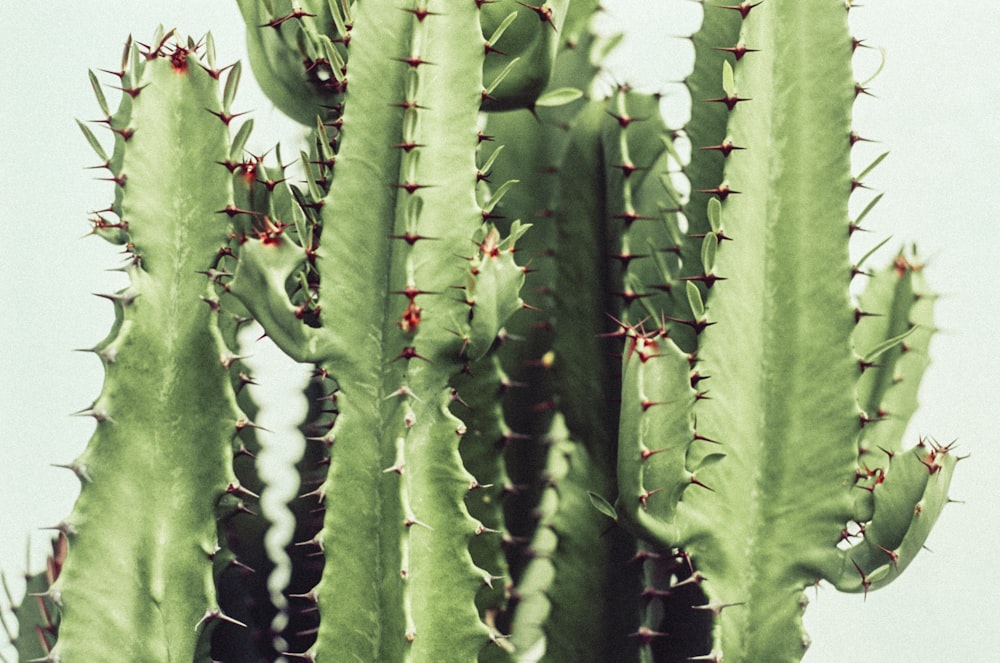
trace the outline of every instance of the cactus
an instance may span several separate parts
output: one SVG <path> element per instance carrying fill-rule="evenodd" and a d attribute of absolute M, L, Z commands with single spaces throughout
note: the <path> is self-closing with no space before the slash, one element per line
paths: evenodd
<path fill-rule="evenodd" d="M 229 159 L 231 147 L 227 126 L 239 68 L 229 70 L 223 91 L 210 42 L 204 61 L 197 58 L 198 45 L 158 32 L 148 48 L 129 41 L 118 75 L 123 93 L 120 108 L 112 116 L 100 88 L 95 85 L 106 123 L 116 138 L 110 158 L 88 128 L 84 130 L 116 186 L 114 202 L 94 219 L 94 232 L 125 245 L 130 286 L 108 297 L 115 307 L 116 321 L 110 335 L 93 349 L 106 368 L 103 392 L 85 413 L 98 423 L 86 452 L 68 465 L 81 480 L 82 492 L 72 514 L 59 525 L 72 552 L 48 594 L 60 608 L 59 638 L 48 659 L 113 660 L 124 650 L 141 661 L 192 658 L 208 648 L 207 624 L 228 618 L 219 610 L 213 578 L 213 559 L 220 558 L 217 518 L 242 507 L 242 498 L 250 495 L 235 478 L 232 459 L 242 451 L 236 433 L 248 423 L 238 407 L 229 371 L 233 360 L 216 320 L 220 306 L 209 282 L 200 273 L 214 268 L 231 234 L 225 217 L 217 213 L 231 201 L 230 175 L 216 163 Z"/>
<path fill-rule="evenodd" d="M 463 497 L 478 484 L 461 463 L 457 443 L 466 426 L 448 412 L 451 379 L 469 361 L 488 350 L 504 319 L 521 305 L 516 291 L 523 272 L 511 260 L 518 229 L 505 241 L 483 223 L 483 212 L 476 201 L 477 116 L 481 99 L 483 51 L 476 5 L 439 14 L 367 2 L 355 6 L 347 71 L 351 81 L 345 102 L 337 160 L 328 196 L 321 203 L 322 234 L 317 244 L 300 244 L 281 236 L 286 219 L 273 219 L 262 241 L 244 244 L 229 290 L 244 302 L 272 339 L 294 359 L 316 363 L 337 381 L 337 419 L 326 440 L 330 448 L 329 474 L 320 492 L 327 512 L 317 540 L 327 562 L 315 594 L 321 617 L 317 641 L 306 655 L 320 659 L 335 654 L 363 660 L 443 660 L 471 660 L 495 637 L 479 620 L 474 598 L 480 587 L 493 581 L 465 554 L 470 537 L 490 535 L 467 515 Z M 319 282 L 314 304 L 320 316 L 316 327 L 304 325 L 286 294 L 285 283 L 311 252 Z M 358 535 L 344 540 L 343 531 Z"/>
<path fill-rule="evenodd" d="M 729 108 L 728 136 L 744 150 L 730 152 L 707 212 L 713 229 L 702 241 L 702 273 L 685 284 L 693 317 L 682 322 L 699 332 L 696 354 L 684 352 L 667 337 L 670 331 L 656 320 L 626 324 L 618 476 L 618 515 L 646 537 L 666 546 L 681 546 L 691 555 L 708 602 L 702 607 L 716 615 L 712 649 L 703 660 L 799 660 L 809 643 L 800 626 L 804 589 L 823 578 L 846 590 L 866 591 L 892 580 L 906 565 L 942 508 L 956 456 L 933 442 L 902 452 L 899 441 L 877 434 L 879 414 L 862 411 L 856 396 L 861 376 L 884 348 L 902 342 L 897 328 L 851 338 L 871 312 L 851 307 L 845 285 L 852 272 L 847 252 L 850 226 L 846 202 L 858 183 L 850 175 L 850 104 L 858 91 L 850 70 L 852 47 L 844 9 L 836 3 L 767 3 L 743 6 L 740 42 L 757 50 L 722 68 L 723 95 L 713 101 Z M 900 304 L 871 293 L 879 311 L 913 305 L 902 295 Z M 893 388 L 867 390 L 870 403 L 881 403 Z M 716 285 L 706 306 L 695 280 Z M 868 459 L 878 453 L 868 438 L 877 435 L 886 459 Z M 845 549 L 837 543 L 857 534 L 862 541 Z M 905 407 L 891 415 L 904 422 L 910 414 Z M 910 370 L 902 373 L 902 385 L 917 376 Z M 865 335 L 876 346 L 857 345 Z M 736 238 L 722 245 L 720 233 Z"/>
<path fill-rule="evenodd" d="M 52 569 L 28 583 L 38 615 L 21 608 L 16 643 L 24 660 L 505 662 L 518 661 L 799 661 L 809 644 L 801 625 L 805 589 L 820 581 L 861 595 L 888 584 L 912 562 L 945 504 L 957 458 L 950 444 L 902 441 L 928 357 L 934 302 L 915 251 L 901 251 L 884 270 L 849 261 L 850 240 L 877 199 L 851 221 L 847 204 L 869 169 L 851 176 L 853 80 L 847 12 L 840 0 L 779 0 L 706 7 L 686 85 L 696 105 L 686 128 L 667 129 L 654 96 L 618 84 L 608 95 L 594 91 L 603 53 L 615 44 L 590 29 L 597 2 L 239 0 L 254 75 L 278 108 L 312 130 L 296 164 L 245 154 L 252 121 L 230 134 L 240 66 L 217 67 L 211 37 L 199 42 L 158 31 L 148 46 L 128 41 L 117 82 L 124 94 L 114 114 L 92 74 L 113 151 L 81 124 L 116 190 L 113 203 L 93 219 L 94 233 L 124 246 L 129 286 L 114 295 L 115 326 L 94 349 L 106 368 L 105 388 L 86 414 L 98 423 L 86 452 L 67 465 L 82 480 L 81 498 L 62 524 Z M 286 608 L 268 593 L 267 521 L 256 516 L 258 445 L 236 332 L 252 318 L 290 359 L 312 366 L 296 530 Z M 683 133 L 693 142 L 690 159 L 681 160 L 674 140 Z M 854 301 L 848 289 L 853 278 L 867 281 Z M 679 194 L 677 167 L 692 191 Z"/>

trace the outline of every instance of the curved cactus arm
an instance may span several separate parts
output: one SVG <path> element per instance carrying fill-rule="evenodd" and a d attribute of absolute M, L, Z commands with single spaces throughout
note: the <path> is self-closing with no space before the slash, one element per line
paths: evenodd
<path fill-rule="evenodd" d="M 703 536 L 711 526 L 709 522 L 689 521 L 677 513 L 684 508 L 682 501 L 686 490 L 706 488 L 688 466 L 688 454 L 691 446 L 697 442 L 694 429 L 693 412 L 696 394 L 689 377 L 692 357 L 683 352 L 658 329 L 648 332 L 638 328 L 622 329 L 627 336 L 623 360 L 622 397 L 618 452 L 618 497 L 616 503 L 617 515 L 643 538 L 669 549 Z M 706 456 L 701 463 L 718 461 L 719 456 Z"/>
<path fill-rule="evenodd" d="M 279 236 L 270 241 L 250 241 L 240 248 L 236 269 L 228 287 L 229 292 L 241 300 L 264 329 L 269 338 L 292 359 L 304 363 L 315 363 L 328 354 L 326 330 L 310 327 L 303 322 L 305 308 L 300 304 L 293 303 L 286 289 L 287 283 L 304 268 L 307 260 L 305 249 L 297 243 Z"/>
<path fill-rule="evenodd" d="M 72 513 L 60 526 L 69 539 L 69 556 L 50 594 L 62 608 L 58 642 L 47 660 L 176 660 L 207 656 L 207 624 L 224 617 L 216 605 L 212 559 L 218 549 L 217 510 L 228 495 L 238 498 L 243 491 L 232 471 L 233 439 L 244 418 L 237 405 L 226 360 L 230 355 L 218 327 L 214 290 L 200 273 L 212 268 L 229 237 L 230 227 L 218 212 L 231 202 L 232 190 L 228 172 L 214 162 L 224 162 L 230 153 L 228 93 L 224 97 L 210 51 L 206 63 L 198 59 L 194 42 L 175 40 L 159 31 L 146 52 L 133 45 L 127 48 L 126 66 L 120 75 L 124 103 L 108 123 L 116 135 L 115 155 L 109 164 L 117 190 L 112 209 L 128 239 L 130 286 L 112 296 L 118 320 L 110 336 L 96 348 L 107 372 L 101 395 L 87 412 L 96 420 L 96 430 L 85 452 L 69 466 L 81 477 L 82 491 Z"/>
<path fill-rule="evenodd" d="M 255 78 L 266 95 L 284 114 L 307 126 L 313 126 L 317 116 L 325 115 L 341 103 L 346 85 L 343 68 L 347 53 L 344 38 L 351 20 L 347 2 L 319 0 L 264 2 L 260 0 L 237 0 L 246 26 L 248 56 Z"/>
<path fill-rule="evenodd" d="M 871 497 L 870 521 L 865 522 L 854 535 L 844 534 L 847 538 L 860 537 L 861 541 L 842 551 L 839 568 L 833 567 L 823 575 L 841 591 L 864 592 L 882 587 L 898 577 L 923 547 L 932 527 L 949 499 L 948 489 L 958 457 L 952 451 L 952 447 L 924 440 L 911 450 L 891 454 L 887 465 L 868 489 Z"/>
<path fill-rule="evenodd" d="M 935 296 L 926 288 L 920 263 L 899 253 L 889 266 L 871 275 L 858 301 L 860 319 L 852 340 L 860 359 L 863 372 L 858 382 L 858 402 L 866 421 L 859 443 L 860 463 L 871 471 L 885 465 L 889 458 L 879 451 L 893 452 L 901 450 L 904 430 L 917 407 L 917 391 L 922 377 L 929 363 L 929 344 L 935 328 L 933 314 Z"/>

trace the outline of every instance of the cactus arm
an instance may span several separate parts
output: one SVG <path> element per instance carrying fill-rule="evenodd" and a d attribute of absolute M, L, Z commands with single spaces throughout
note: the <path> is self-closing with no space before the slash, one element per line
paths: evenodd
<path fill-rule="evenodd" d="M 743 41 L 761 50 L 738 62 L 735 95 L 753 98 L 736 104 L 729 126 L 734 140 L 748 149 L 729 156 L 725 177 L 735 194 L 723 203 L 727 227 L 739 236 L 718 254 L 718 273 L 733 277 L 711 297 L 714 326 L 706 328 L 698 347 L 707 373 L 713 376 L 711 399 L 696 412 L 699 433 L 722 443 L 727 457 L 705 470 L 700 479 L 715 491 L 694 491 L 685 497 L 694 512 L 708 517 L 724 504 L 723 517 L 737 529 L 717 538 L 718 553 L 702 556 L 699 567 L 707 577 L 726 576 L 726 587 L 703 586 L 712 601 L 742 604 L 721 611 L 720 646 L 727 660 L 800 660 L 805 637 L 787 624 L 801 624 L 800 590 L 812 582 L 850 514 L 855 451 L 843 441 L 857 428 L 857 409 L 851 397 L 857 369 L 847 341 L 855 323 L 843 284 L 850 269 L 845 239 L 850 178 L 848 141 L 853 81 L 850 65 L 851 44 L 843 6 L 833 1 L 811 6 L 770 2 L 756 7 L 743 23 Z M 695 542 L 689 548 L 696 560 L 704 547 Z M 739 343 L 722 335 L 739 333 Z M 761 358 L 747 362 L 748 352 Z"/>
<path fill-rule="evenodd" d="M 746 147 L 741 145 L 732 146 L 732 138 L 727 132 L 729 113 L 724 104 L 710 101 L 725 96 L 719 75 L 723 61 L 735 62 L 734 53 L 722 49 L 733 48 L 741 42 L 740 33 L 741 22 L 738 12 L 724 9 L 715 3 L 704 3 L 702 24 L 692 37 L 695 53 L 694 69 L 685 80 L 692 102 L 691 116 L 683 129 L 691 145 L 691 157 L 682 169 L 690 184 L 691 194 L 682 209 L 688 222 L 687 235 L 679 243 L 682 277 L 692 277 L 704 273 L 700 255 L 701 241 L 691 236 L 710 232 L 711 226 L 706 209 L 712 191 L 723 183 L 723 171 L 732 149 Z M 673 330 L 673 336 L 680 347 L 689 352 L 695 350 L 697 339 L 692 329 L 682 327 Z M 675 302 L 675 318 L 689 318 L 690 312 L 684 288 L 673 291 Z M 709 291 L 703 287 L 702 294 L 707 296 Z"/>
<path fill-rule="evenodd" d="M 888 458 L 878 450 L 899 451 L 906 426 L 917 407 L 917 388 L 929 362 L 929 345 L 934 329 L 934 297 L 928 291 L 919 262 L 909 260 L 900 252 L 889 266 L 874 273 L 859 298 L 858 309 L 866 314 L 855 328 L 853 343 L 861 359 L 863 372 L 858 382 L 858 403 L 869 422 L 864 428 L 860 443 L 861 463 L 873 470 Z M 873 357 L 871 353 L 882 344 L 906 334 L 901 342 Z"/>
<path fill-rule="evenodd" d="M 483 36 L 486 41 L 486 57 L 484 63 L 483 77 L 489 91 L 483 102 L 483 111 L 508 111 L 520 108 L 533 108 L 537 100 L 549 83 L 559 46 L 559 37 L 570 7 L 570 0 L 546 0 L 536 4 L 511 0 L 497 0 L 485 3 L 480 0 L 476 3 L 481 6 Z M 511 15 L 515 16 L 512 22 L 506 23 Z"/>
<path fill-rule="evenodd" d="M 132 262 L 126 269 L 132 283 L 113 298 L 120 319 L 109 338 L 98 346 L 106 371 L 105 387 L 89 412 L 98 424 L 87 450 L 71 466 L 82 478 L 83 488 L 72 513 L 61 526 L 69 538 L 70 552 L 61 575 L 50 591 L 62 607 L 59 637 L 51 659 L 113 660 L 123 657 L 153 661 L 192 660 L 207 644 L 201 634 L 218 615 L 211 563 L 217 547 L 216 505 L 229 492 L 240 491 L 232 470 L 232 441 L 240 415 L 223 358 L 229 355 L 217 326 L 210 283 L 196 272 L 211 269 L 228 238 L 228 224 L 217 212 L 230 202 L 231 188 L 226 170 L 212 162 L 225 160 L 230 148 L 226 124 L 208 110 L 226 115 L 217 81 L 197 61 L 191 44 L 171 43 L 160 33 L 147 55 L 132 46 L 127 70 L 122 73 L 125 103 L 110 123 L 117 135 L 114 179 L 119 188 L 113 208 L 127 227 Z"/>
<path fill-rule="evenodd" d="M 510 539 L 504 522 L 502 496 L 511 486 L 503 459 L 503 442 L 512 435 L 503 418 L 502 395 L 508 381 L 495 354 L 491 354 L 471 365 L 468 373 L 454 378 L 455 400 L 451 410 L 467 424 L 468 430 L 461 443 L 462 458 L 465 466 L 475 478 L 476 484 L 465 499 L 471 516 L 483 524 L 482 533 L 474 538 L 469 548 L 475 564 L 490 576 L 489 582 L 484 583 L 477 598 L 480 613 L 486 623 L 495 623 L 498 617 L 506 608 L 510 581 L 508 568 L 501 544 Z"/>
<path fill-rule="evenodd" d="M 273 243 L 249 242 L 241 248 L 233 279 L 228 285 L 229 291 L 243 302 L 256 320 L 263 326 L 269 338 L 292 359 L 304 363 L 318 362 L 328 351 L 324 344 L 327 338 L 322 329 L 317 330 L 304 324 L 301 308 L 292 302 L 286 291 L 286 282 L 301 270 L 306 261 L 306 255 L 303 247 L 288 239 L 280 239 Z"/>
<path fill-rule="evenodd" d="M 683 129 L 693 145 L 691 156 L 683 171 L 691 183 L 692 194 L 690 203 L 684 208 L 693 233 L 706 232 L 709 227 L 705 206 L 711 194 L 705 192 L 718 186 L 722 181 L 724 168 L 727 158 L 722 150 L 708 148 L 722 145 L 727 138 L 728 110 L 724 104 L 708 101 L 726 96 L 719 75 L 724 61 L 735 62 L 733 55 L 722 49 L 735 46 L 740 40 L 741 21 L 738 12 L 727 10 L 714 4 L 705 4 L 702 24 L 692 37 L 695 51 L 694 69 L 685 80 L 692 102 L 691 116 Z"/>
<path fill-rule="evenodd" d="M 537 520 L 530 515 L 542 489 L 540 475 L 546 464 L 547 451 L 543 441 L 548 433 L 555 407 L 555 374 L 552 357 L 554 333 L 557 227 L 551 207 L 557 190 L 559 166 L 571 121 L 586 101 L 580 100 L 557 107 L 486 114 L 486 133 L 501 148 L 485 175 L 493 182 L 521 180 L 508 191 L 493 212 L 507 219 L 530 221 L 533 227 L 518 244 L 520 261 L 526 265 L 524 296 L 531 309 L 511 318 L 505 326 L 506 340 L 497 351 L 512 388 L 504 392 L 504 415 L 512 431 L 505 454 L 510 478 L 518 488 L 506 497 L 507 525 L 516 541 L 529 541 Z M 591 64 L 595 38 L 585 27 L 596 8 L 596 3 L 572 2 L 549 88 L 570 87 L 589 89 L 597 68 Z M 515 575 L 520 567 L 515 549 L 508 551 Z"/>
<path fill-rule="evenodd" d="M 297 10 L 288 2 L 264 3 L 259 0 L 237 0 L 246 26 L 248 57 L 256 80 L 269 99 L 286 115 L 307 126 L 313 126 L 317 116 L 322 116 L 341 102 L 344 90 L 342 67 L 346 49 L 335 42 L 342 40 L 334 14 L 339 21 L 344 22 L 340 3 L 323 0 L 310 0 L 295 3 Z"/>
<path fill-rule="evenodd" d="M 219 530 L 224 549 L 215 555 L 215 581 L 220 609 L 235 621 L 223 621 L 216 625 L 211 634 L 211 659 L 219 661 L 260 660 L 275 660 L 278 655 L 273 640 L 272 622 L 278 611 L 267 584 L 275 565 L 269 556 L 264 543 L 272 524 L 261 513 L 261 505 L 248 494 L 228 496 L 220 509 Z M 239 332 L 251 319 L 232 297 L 220 300 L 219 328 L 229 352 L 230 376 L 238 407 L 248 420 L 256 421 L 259 407 L 247 385 L 255 384 L 248 368 L 239 354 Z M 255 495 L 261 495 L 266 487 L 258 471 L 257 457 L 261 450 L 257 426 L 240 426 L 233 442 L 233 470 L 241 487 Z"/>
<path fill-rule="evenodd" d="M 545 652 L 541 660 L 595 662 L 614 660 L 630 660 L 636 656 L 637 641 L 628 635 L 636 630 L 638 612 L 632 598 L 641 592 L 636 566 L 627 564 L 634 551 L 634 540 L 623 529 L 612 526 L 595 512 L 587 490 L 608 491 L 610 482 L 600 464 L 591 459 L 585 446 L 570 439 L 562 417 L 556 415 L 547 443 L 549 454 L 546 475 L 547 486 L 538 506 L 540 522 L 529 548 L 533 559 L 517 588 L 521 601 L 515 613 L 514 638 L 520 651 L 532 651 L 532 646 Z"/>
<path fill-rule="evenodd" d="M 622 398 L 618 454 L 618 485 L 617 514 L 646 540 L 653 541 L 665 548 L 673 548 L 704 535 L 694 530 L 694 523 L 676 517 L 684 493 L 698 478 L 687 466 L 688 448 L 696 442 L 692 414 L 696 395 L 689 378 L 691 359 L 670 340 L 629 327 L 623 359 Z M 647 509 L 647 503 L 655 497 L 656 512 Z M 699 526 L 706 529 L 710 523 L 702 522 Z M 646 463 L 656 457 L 656 462 Z"/>
<path fill-rule="evenodd" d="M 308 248 L 318 282 L 315 328 L 296 334 L 315 344 L 290 348 L 291 357 L 314 360 L 337 381 L 337 420 L 323 439 L 330 448 L 329 474 L 317 492 L 326 506 L 324 526 L 314 539 L 327 558 L 322 577 L 313 591 L 321 617 L 317 641 L 307 654 L 319 660 L 469 661 L 490 644 L 490 630 L 479 620 L 474 597 L 489 576 L 468 555 L 469 541 L 481 526 L 468 515 L 464 501 L 475 480 L 463 467 L 457 448 L 467 426 L 449 412 L 451 377 L 490 348 L 504 317 L 521 305 L 516 293 L 524 274 L 512 259 L 518 228 L 506 240 L 481 223 L 485 214 L 476 201 L 477 120 L 482 94 L 482 47 L 479 11 L 474 2 L 466 6 L 417 3 L 403 9 L 390 2 L 367 2 L 356 5 L 348 67 L 352 82 L 346 95 L 337 163 L 328 195 L 321 201 L 323 233 L 319 244 Z M 267 249 L 289 245 L 270 281 L 278 318 L 262 324 L 304 325 L 289 315 L 291 304 L 281 282 L 302 259 L 306 246 L 283 236 L 276 242 L 249 242 L 244 248 L 230 288 L 257 315 L 250 285 Z"/>
<path fill-rule="evenodd" d="M 696 405 L 697 438 L 686 454 L 686 468 L 698 481 L 687 481 L 677 513 L 704 535 L 682 543 L 707 581 L 701 585 L 718 614 L 715 648 L 729 660 L 798 661 L 803 652 L 801 624 L 800 593 L 836 555 L 834 546 L 846 521 L 851 518 L 855 452 L 848 441 L 859 425 L 852 393 L 858 370 L 848 341 L 855 322 L 844 286 L 850 267 L 847 252 L 847 201 L 850 191 L 849 136 L 853 82 L 850 65 L 851 45 L 843 5 L 767 2 L 753 8 L 743 23 L 741 39 L 759 51 L 742 58 L 735 67 L 736 90 L 724 83 L 732 107 L 727 133 L 747 149 L 729 154 L 724 175 L 734 193 L 721 193 L 723 214 L 736 240 L 718 248 L 715 265 L 718 274 L 729 279 L 713 291 L 708 313 L 712 325 L 704 327 L 698 343 L 699 371 L 712 376 L 711 391 Z M 668 489 L 647 499 L 647 510 L 669 523 L 677 495 Z M 652 456 L 647 462 L 652 467 L 672 462 L 669 453 Z M 688 437 L 665 441 L 651 449 L 687 443 Z M 711 532 L 696 524 L 713 522 Z"/>
<path fill-rule="evenodd" d="M 611 266 L 605 258 L 606 247 L 618 245 L 617 228 L 606 223 L 603 217 L 607 207 L 600 133 L 604 118 L 604 104 L 592 101 L 580 111 L 573 124 L 560 171 L 558 217 L 558 282 L 576 284 L 571 288 L 558 288 L 556 294 L 559 326 L 554 345 L 560 384 L 574 385 L 574 389 L 560 396 L 560 405 L 570 431 L 584 443 L 606 448 L 607 442 L 613 435 L 613 415 L 609 413 L 608 394 L 614 392 L 615 370 L 610 360 L 591 362 L 592 358 L 614 354 L 614 343 L 605 336 L 615 328 L 605 312 L 617 310 L 617 303 L 611 293 L 615 291 Z"/>
<path fill-rule="evenodd" d="M 958 458 L 949 446 L 943 446 L 931 441 L 922 442 L 908 451 L 891 454 L 886 468 L 880 472 L 877 481 L 868 488 L 872 496 L 872 517 L 855 535 L 862 540 L 842 552 L 839 567 L 824 575 L 841 591 L 865 592 L 885 586 L 900 575 L 923 547 L 932 527 L 949 499 L 947 490 Z"/>
<path fill-rule="evenodd" d="M 607 524 L 594 510 L 587 492 L 610 496 L 616 492 L 614 473 L 617 367 L 607 355 L 615 353 L 615 324 L 606 311 L 621 317 L 624 278 L 607 253 L 628 252 L 624 238 L 637 212 L 629 196 L 642 181 L 663 143 L 648 140 L 648 130 L 656 131 L 655 108 L 644 118 L 638 110 L 643 100 L 620 93 L 611 102 L 593 102 L 583 107 L 574 120 L 559 170 L 559 189 L 555 208 L 559 236 L 556 251 L 559 266 L 555 350 L 558 360 L 560 403 L 567 427 L 579 441 L 558 441 L 549 452 L 548 488 L 542 502 L 545 512 L 531 547 L 535 560 L 529 566 L 519 590 L 532 597 L 520 622 L 530 624 L 547 604 L 547 619 L 542 629 L 547 660 L 603 660 L 637 650 L 636 640 L 622 640 L 619 634 L 636 632 L 639 612 L 626 605 L 626 597 L 640 593 L 639 565 L 626 565 L 634 552 L 634 542 L 620 529 L 601 533 Z M 587 623 L 589 637 L 564 637 L 570 623 Z M 603 379 L 586 377 L 599 367 Z M 592 571 L 580 579 L 584 568 L 606 571 Z M 640 170 L 631 170 L 634 159 Z"/>

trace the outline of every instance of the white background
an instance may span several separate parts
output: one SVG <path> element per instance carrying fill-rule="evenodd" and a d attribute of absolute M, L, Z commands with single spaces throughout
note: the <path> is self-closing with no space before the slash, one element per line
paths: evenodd
<path fill-rule="evenodd" d="M 859 252 L 889 234 L 898 242 L 916 240 L 929 262 L 928 279 L 942 295 L 936 312 L 940 328 L 910 436 L 930 435 L 945 443 L 957 438 L 960 452 L 972 455 L 959 465 L 951 496 L 965 503 L 948 506 L 922 555 L 895 584 L 864 599 L 825 588 L 814 595 L 806 619 L 814 642 L 805 662 L 972 663 L 995 661 L 1000 647 L 1000 574 L 995 560 L 1000 542 L 994 479 L 1000 466 L 996 430 L 1000 318 L 998 280 L 987 272 L 1000 244 L 996 190 L 1000 83 L 996 70 L 996 49 L 1000 41 L 1000 6 L 967 0 L 869 0 L 850 14 L 855 35 L 887 51 L 886 69 L 871 85 L 876 98 L 863 97 L 855 107 L 857 132 L 882 143 L 857 150 L 859 170 L 886 148 L 892 154 L 865 182 L 887 195 L 865 222 L 874 232 L 855 247 Z M 74 476 L 49 464 L 68 462 L 83 450 L 94 424 L 69 413 L 88 407 L 101 388 L 102 369 L 94 356 L 72 350 L 93 346 L 110 329 L 111 305 L 90 295 L 120 288 L 122 275 L 103 271 L 119 265 L 116 249 L 96 238 L 78 239 L 88 231 L 87 211 L 107 206 L 112 187 L 84 169 L 97 161 L 74 123 L 100 115 L 86 76 L 87 68 L 116 68 L 125 36 L 150 37 L 158 22 L 198 36 L 211 29 L 223 62 L 243 57 L 243 27 L 235 2 L 195 0 L 149 3 L 121 0 L 84 0 L 58 3 L 7 2 L 0 6 L 0 361 L 0 564 L 18 593 L 26 539 L 33 540 L 33 567 L 41 563 L 48 534 L 36 528 L 55 524 L 70 512 L 78 488 Z M 613 61 L 616 78 L 665 94 L 674 124 L 684 120 L 686 94 L 676 82 L 690 65 L 687 42 L 672 37 L 695 29 L 701 8 L 683 0 L 606 0 L 608 24 L 622 26 L 632 36 Z M 252 109 L 258 130 L 252 149 L 264 151 L 281 135 L 294 135 L 245 74 L 236 109 Z M 863 81 L 878 67 L 877 50 L 856 59 L 857 77 Z M 294 422 L 296 404 L 284 416 Z M 266 423 L 279 428 L 280 416 Z"/>

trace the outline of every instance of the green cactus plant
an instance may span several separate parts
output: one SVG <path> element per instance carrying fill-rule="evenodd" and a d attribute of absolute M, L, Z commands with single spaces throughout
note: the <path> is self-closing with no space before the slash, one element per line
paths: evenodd
<path fill-rule="evenodd" d="M 240 67 L 216 67 L 211 37 L 200 43 L 159 31 L 146 47 L 129 41 L 117 79 L 124 94 L 115 114 L 92 76 L 115 146 L 110 156 L 88 127 L 83 129 L 115 185 L 115 200 L 94 222 L 94 233 L 125 246 L 130 285 L 113 296 L 116 324 L 95 350 L 106 367 L 105 387 L 88 413 L 98 427 L 85 453 L 69 465 L 83 484 L 74 512 L 57 526 L 69 551 L 48 578 L 37 576 L 29 590 L 48 614 L 19 613 L 18 649 L 25 661 L 310 661 L 799 661 L 809 643 L 801 625 L 805 589 L 820 580 L 863 595 L 896 579 L 919 551 L 944 504 L 957 458 L 950 447 L 927 439 L 908 449 L 902 439 L 927 362 L 934 307 L 917 256 L 903 252 L 883 271 L 849 262 L 849 243 L 863 216 L 850 220 L 847 203 L 864 175 L 851 176 L 854 47 L 843 2 L 779 0 L 705 7 L 694 70 L 685 83 L 696 104 L 684 130 L 668 130 L 659 115 L 659 98 L 619 85 L 608 95 L 594 91 L 602 56 L 615 42 L 592 33 L 596 2 L 330 1 L 240 0 L 254 75 L 279 109 L 313 130 L 296 166 L 244 154 L 252 122 L 229 134 Z M 290 359 L 312 366 L 301 480 L 287 609 L 270 601 L 264 519 L 255 517 L 257 439 L 235 332 L 252 318 Z M 681 133 L 693 143 L 689 160 L 674 145 Z M 868 281 L 855 303 L 848 292 L 853 278 Z M 24 633 L 37 626 L 43 637 L 29 645 Z M 692 191 L 679 193 L 677 166 Z"/>
<path fill-rule="evenodd" d="M 88 128 L 84 130 L 116 186 L 114 203 L 94 220 L 94 232 L 126 246 L 130 286 L 110 296 L 117 318 L 110 335 L 93 349 L 107 370 L 104 389 L 87 413 L 98 425 L 86 452 L 68 465 L 81 480 L 82 492 L 72 514 L 59 525 L 73 551 L 48 594 L 61 610 L 58 641 L 47 658 L 112 660 L 125 650 L 138 659 L 194 658 L 210 646 L 201 625 L 228 618 L 219 610 L 213 578 L 213 560 L 222 560 L 216 519 L 242 507 L 242 499 L 251 495 L 236 479 L 232 459 L 242 451 L 237 432 L 249 423 L 238 407 L 230 372 L 233 356 L 216 322 L 220 304 L 203 272 L 214 268 L 230 236 L 230 228 L 218 211 L 230 203 L 230 175 L 215 163 L 227 160 L 232 150 L 227 128 L 239 68 L 228 71 L 224 90 L 209 42 L 204 62 L 197 57 L 198 45 L 158 32 L 148 48 L 129 41 L 118 77 L 124 92 L 119 110 L 112 115 L 98 85 L 94 87 L 116 144 L 109 157 Z"/>

